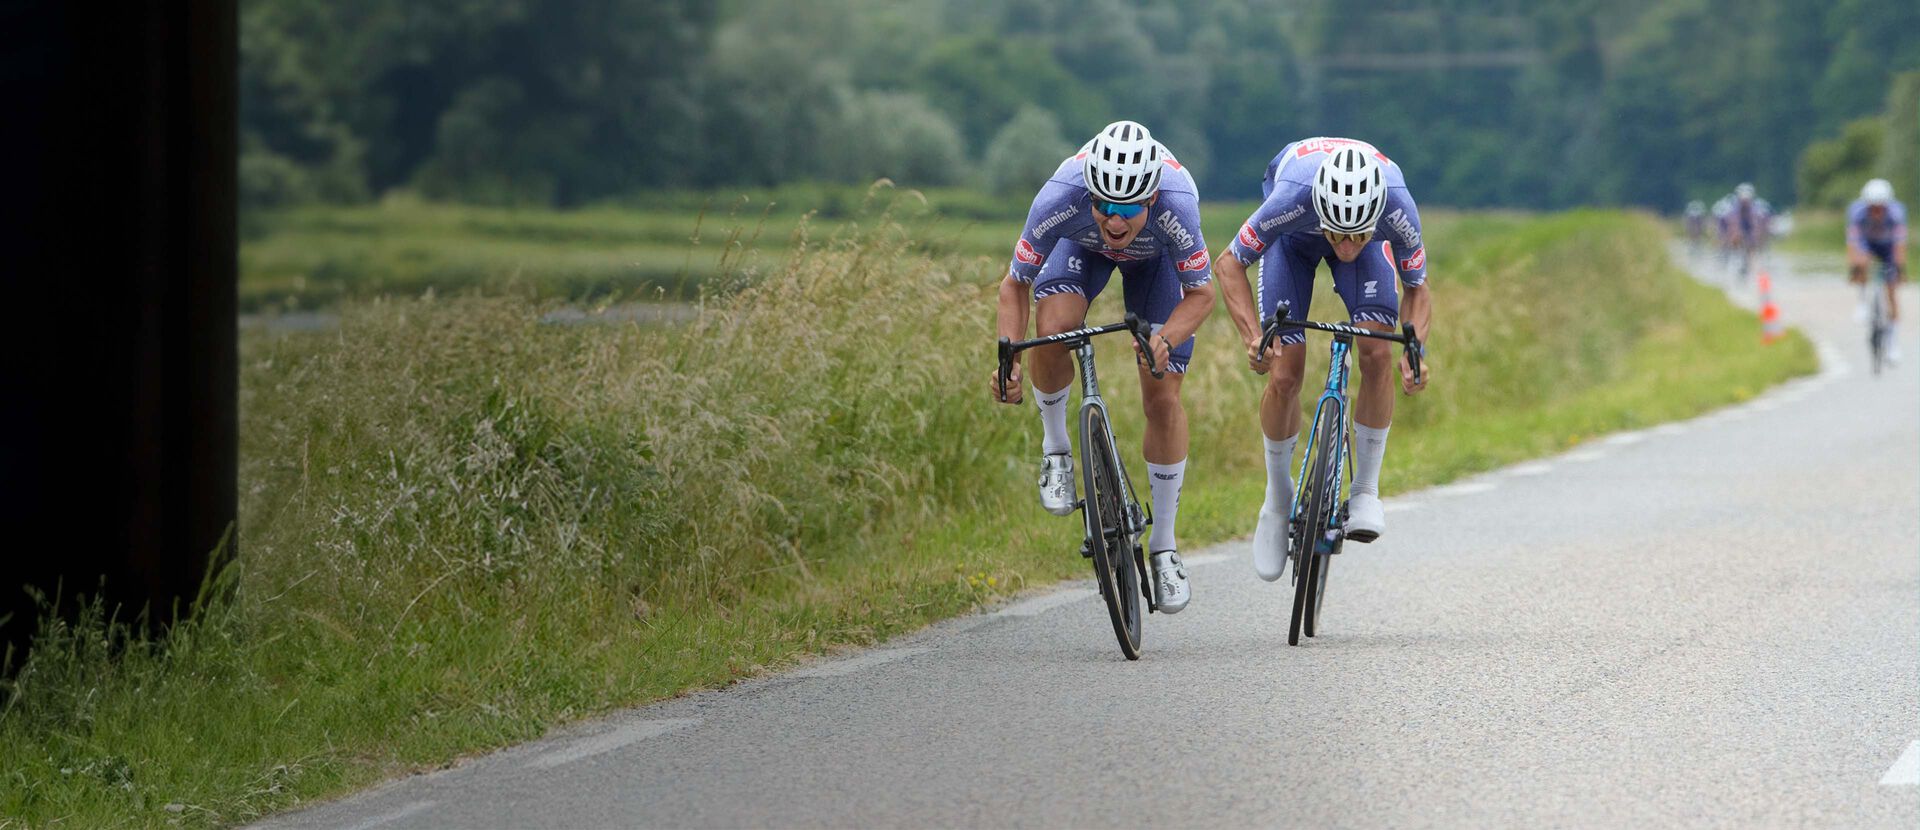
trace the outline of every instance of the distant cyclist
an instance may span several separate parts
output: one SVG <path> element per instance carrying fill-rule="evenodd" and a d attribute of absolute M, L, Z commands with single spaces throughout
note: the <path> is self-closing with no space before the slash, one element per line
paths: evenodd
<path fill-rule="evenodd" d="M 1685 209 L 1684 218 L 1685 231 L 1691 253 L 1698 253 L 1702 245 L 1706 228 L 1706 206 L 1701 200 L 1693 200 L 1688 203 Z"/>
<path fill-rule="evenodd" d="M 1741 183 L 1735 188 L 1732 216 L 1732 231 L 1738 244 L 1741 261 L 1739 273 L 1743 279 L 1751 272 L 1754 258 L 1762 249 L 1766 232 L 1766 218 L 1762 204 L 1757 200 L 1754 186 L 1749 183 Z"/>
<path fill-rule="evenodd" d="M 1018 340 L 1026 338 L 1028 304 L 1035 303 L 1037 337 L 1084 327 L 1089 303 L 1104 289 L 1116 268 L 1122 276 L 1125 307 L 1153 325 L 1152 354 L 1144 359 L 1167 373 L 1156 381 L 1143 366 L 1139 372 L 1147 424 L 1144 442 L 1154 516 L 1148 547 L 1159 588 L 1159 611 L 1176 614 L 1190 602 L 1190 583 L 1176 547 L 1175 525 L 1188 452 L 1187 420 L 1179 392 L 1194 346 L 1193 336 L 1215 304 L 1208 250 L 1201 232 L 1196 185 L 1190 173 L 1138 123 L 1123 120 L 1107 126 L 1076 154 L 1063 162 L 1037 194 L 998 295 L 998 335 Z M 1044 430 L 1039 486 L 1041 505 L 1053 515 L 1071 515 L 1077 500 L 1067 423 L 1069 390 L 1074 372 L 1068 351 L 1058 346 L 1033 349 L 1033 387 Z M 1021 363 L 1015 362 L 1003 397 L 996 377 L 990 384 L 994 398 L 1008 404 L 1022 401 Z"/>
<path fill-rule="evenodd" d="M 1892 185 L 1884 179 L 1875 178 L 1866 183 L 1858 199 L 1849 206 L 1847 213 L 1846 239 L 1850 282 L 1861 287 L 1863 299 L 1868 288 L 1868 271 L 1874 260 L 1893 265 L 1893 276 L 1881 286 L 1885 293 L 1889 320 L 1898 320 L 1896 284 L 1903 277 L 1906 267 L 1906 212 L 1903 204 L 1895 198 Z M 1897 361 L 1898 348 L 1889 341 L 1887 356 Z M 1858 316 L 1865 318 L 1864 301 Z"/>
<path fill-rule="evenodd" d="M 1268 353 L 1259 353 L 1262 321 L 1284 300 L 1291 303 L 1291 315 L 1308 315 L 1316 269 L 1328 262 L 1334 286 L 1355 325 L 1391 332 L 1403 310 L 1423 341 L 1428 338 L 1431 307 L 1418 212 L 1399 167 L 1370 144 L 1346 138 L 1312 138 L 1288 144 L 1270 163 L 1262 181 L 1263 201 L 1215 263 L 1229 313 L 1245 344 L 1251 369 L 1268 377 L 1259 408 L 1269 483 L 1256 525 L 1252 559 L 1258 576 L 1269 581 L 1278 579 L 1284 567 L 1283 547 L 1292 499 L 1291 459 L 1302 424 L 1300 393 L 1305 364 L 1304 329 L 1286 328 Z M 1353 476 L 1346 533 L 1356 542 L 1371 542 L 1384 532 L 1385 519 L 1378 486 L 1394 404 L 1394 380 L 1409 394 L 1421 391 L 1403 357 L 1396 374 L 1393 355 L 1386 341 L 1362 339 L 1356 344 L 1361 380 L 1354 411 Z M 1261 263 L 1257 297 L 1248 290 L 1247 265 Z"/>
<path fill-rule="evenodd" d="M 1719 267 L 1724 270 L 1728 265 L 1732 255 L 1738 245 L 1738 239 L 1734 231 L 1733 218 L 1733 199 L 1731 195 L 1720 198 L 1714 204 L 1711 211 L 1714 218 L 1718 248 Z"/>

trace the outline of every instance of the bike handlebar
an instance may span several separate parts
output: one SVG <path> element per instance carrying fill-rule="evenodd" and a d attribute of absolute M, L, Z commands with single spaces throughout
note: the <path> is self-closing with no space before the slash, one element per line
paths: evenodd
<path fill-rule="evenodd" d="M 1258 352 L 1263 359 L 1273 340 L 1279 336 L 1282 327 L 1291 326 L 1321 330 L 1344 335 L 1374 338 L 1403 344 L 1415 385 L 1420 384 L 1423 374 L 1422 368 L 1423 346 L 1410 323 L 1402 323 L 1402 334 L 1382 332 L 1346 324 L 1316 322 L 1303 319 L 1290 319 L 1290 302 L 1284 301 L 1278 303 L 1276 313 L 1267 319 L 1263 326 Z"/>
<path fill-rule="evenodd" d="M 1006 386 L 1013 359 L 1020 352 L 1039 346 L 1054 344 L 1076 347 L 1094 336 L 1121 331 L 1129 331 L 1144 356 L 1150 361 L 1152 353 L 1149 341 L 1151 327 L 1136 314 L 1128 313 L 1122 322 L 1102 326 L 1082 328 L 1027 340 L 1015 342 L 1005 337 L 998 338 L 998 383 L 1001 400 L 1006 398 Z M 1152 368 L 1149 362 L 1149 373 L 1156 379 L 1164 378 L 1164 370 Z"/>

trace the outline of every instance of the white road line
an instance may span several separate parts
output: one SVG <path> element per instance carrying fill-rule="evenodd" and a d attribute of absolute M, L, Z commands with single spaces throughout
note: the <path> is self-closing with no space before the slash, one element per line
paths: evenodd
<path fill-rule="evenodd" d="M 1226 553 L 1212 553 L 1183 559 L 1183 563 L 1189 567 L 1214 564 L 1231 560 L 1236 557 Z"/>
<path fill-rule="evenodd" d="M 1507 474 L 1514 476 L 1537 476 L 1551 472 L 1553 468 L 1552 464 L 1545 462 L 1530 462 L 1517 465 L 1508 469 Z"/>
<path fill-rule="evenodd" d="M 1445 486 L 1429 491 L 1431 495 L 1442 496 L 1456 496 L 1469 495 L 1487 492 L 1495 489 L 1496 485 L 1490 482 L 1478 481 L 1470 481 Z"/>
<path fill-rule="evenodd" d="M 677 718 L 629 723 L 600 734 L 580 739 L 560 748 L 540 755 L 529 761 L 528 765 L 537 768 L 548 769 L 618 749 L 637 742 L 694 726 L 701 722 L 699 718 Z"/>
<path fill-rule="evenodd" d="M 1560 457 L 1563 461 L 1576 462 L 1588 462 L 1598 460 L 1605 457 L 1606 452 L 1598 448 L 1585 448 L 1568 453 Z"/>
<path fill-rule="evenodd" d="M 1417 501 L 1406 501 L 1396 500 L 1383 503 L 1384 512 L 1390 513 L 1408 511 L 1420 509 L 1424 503 Z"/>
<path fill-rule="evenodd" d="M 1748 405 L 1749 409 L 1759 412 L 1771 411 L 1780 407 L 1780 402 L 1769 398 L 1762 398 Z"/>
<path fill-rule="evenodd" d="M 1098 596 L 1095 592 L 1082 586 L 1070 589 L 1056 592 L 1021 601 L 995 612 L 994 616 L 1021 617 L 1034 617 L 1051 609 Z"/>
<path fill-rule="evenodd" d="M 355 824 L 345 826 L 341 830 L 366 830 L 419 813 L 435 806 L 435 801 L 417 801 L 387 812 L 367 818 Z"/>
<path fill-rule="evenodd" d="M 1646 437 L 1644 433 L 1640 432 L 1625 432 L 1610 436 L 1604 439 L 1604 443 L 1609 446 L 1624 446 L 1634 444 L 1643 441 Z"/>
<path fill-rule="evenodd" d="M 1668 436 L 1680 434 L 1686 432 L 1688 428 L 1686 425 L 1679 423 L 1671 423 L 1662 425 L 1651 430 L 1651 434 L 1659 436 Z"/>
<path fill-rule="evenodd" d="M 926 647 L 905 647 L 899 648 L 874 650 L 853 657 L 815 664 L 798 670 L 789 676 L 808 678 L 837 677 L 847 675 L 879 665 L 901 659 L 918 655 L 930 650 Z"/>
<path fill-rule="evenodd" d="M 1920 785 L 1920 739 L 1909 744 L 1905 750 L 1880 780 L 1882 786 L 1901 786 Z"/>

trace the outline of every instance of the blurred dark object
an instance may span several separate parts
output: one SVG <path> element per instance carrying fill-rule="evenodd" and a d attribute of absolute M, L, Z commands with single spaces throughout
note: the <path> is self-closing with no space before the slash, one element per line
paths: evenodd
<path fill-rule="evenodd" d="M 120 619 L 163 629 L 188 609 L 236 513 L 237 412 L 235 161 L 236 155 L 236 4 L 212 0 L 96 6 L 63 0 L 0 0 L 0 96 L 7 113 L 0 146 L 0 267 L 10 313 L 0 332 L 0 422 L 6 432 L 0 451 L 0 615 L 0 640 L 22 646 L 35 630 L 37 606 L 24 587 L 33 586 L 71 611 L 76 595 L 104 593 Z"/>

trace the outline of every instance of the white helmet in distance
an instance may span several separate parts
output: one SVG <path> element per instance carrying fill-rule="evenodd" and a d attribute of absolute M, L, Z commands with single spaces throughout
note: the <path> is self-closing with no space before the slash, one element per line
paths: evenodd
<path fill-rule="evenodd" d="M 1167 152 L 1140 123 L 1122 120 L 1109 125 L 1084 146 L 1083 173 L 1086 187 L 1095 200 L 1127 204 L 1142 202 L 1157 193 Z"/>
<path fill-rule="evenodd" d="M 1337 233 L 1356 233 L 1371 232 L 1377 225 L 1385 204 L 1386 190 L 1383 164 L 1363 145 L 1347 145 L 1334 150 L 1324 159 L 1315 176 L 1313 187 L 1313 206 L 1323 229 Z"/>
<path fill-rule="evenodd" d="M 1735 194 L 1738 199 L 1743 200 L 1750 200 L 1754 198 L 1756 192 L 1754 186 L 1749 183 L 1741 183 L 1735 189 Z"/>
<path fill-rule="evenodd" d="M 1868 204 L 1876 206 L 1884 206 L 1890 203 L 1894 197 L 1894 189 L 1889 181 L 1879 178 L 1869 180 L 1863 187 L 1860 198 Z"/>

